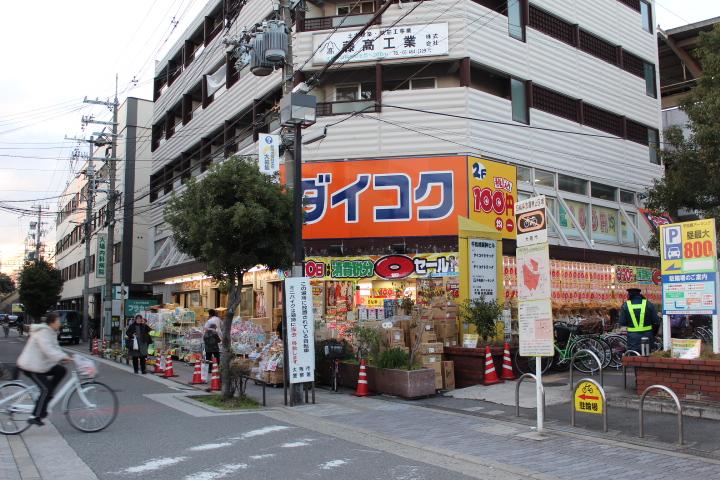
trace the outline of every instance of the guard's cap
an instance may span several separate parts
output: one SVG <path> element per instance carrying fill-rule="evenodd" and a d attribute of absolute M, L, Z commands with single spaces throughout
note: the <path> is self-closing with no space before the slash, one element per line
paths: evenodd
<path fill-rule="evenodd" d="M 630 294 L 639 294 L 643 291 L 639 288 L 628 288 L 627 291 Z"/>

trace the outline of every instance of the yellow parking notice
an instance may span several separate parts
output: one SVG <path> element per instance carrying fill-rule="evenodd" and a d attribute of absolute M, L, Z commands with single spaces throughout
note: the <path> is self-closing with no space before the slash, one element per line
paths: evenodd
<path fill-rule="evenodd" d="M 599 390 L 596 385 L 588 381 L 583 381 L 578 384 L 574 393 L 574 398 L 575 410 L 582 413 L 601 414 L 603 413 L 603 401 L 602 394 Z"/>

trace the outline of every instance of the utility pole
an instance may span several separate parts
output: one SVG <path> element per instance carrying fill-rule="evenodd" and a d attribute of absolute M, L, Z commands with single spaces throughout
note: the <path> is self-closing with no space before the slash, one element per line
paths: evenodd
<path fill-rule="evenodd" d="M 43 206 L 39 204 L 38 205 L 34 205 L 30 208 L 37 208 L 37 223 L 35 237 L 35 261 L 38 262 L 40 261 L 40 254 L 42 242 L 42 210 L 48 208 Z"/>
<path fill-rule="evenodd" d="M 115 95 L 113 102 L 85 99 L 84 103 L 104 105 L 112 109 L 113 115 L 112 122 L 104 122 L 87 119 L 87 123 L 111 124 L 112 128 L 111 155 L 107 159 L 109 174 L 109 184 L 107 192 L 106 216 L 107 230 L 106 277 L 103 301 L 104 316 L 101 325 L 101 333 L 102 339 L 110 340 L 112 324 L 112 302 L 114 271 L 114 239 L 115 219 L 116 199 L 118 195 L 116 191 L 116 170 L 118 123 L 118 110 L 119 104 L 117 95 L 118 89 L 118 77 L 116 73 Z"/>
<path fill-rule="evenodd" d="M 86 202 L 86 215 L 84 228 L 85 246 L 84 275 L 83 300 L 83 309 L 82 330 L 81 337 L 83 342 L 88 341 L 89 309 L 89 290 L 90 266 L 89 261 L 91 254 L 91 224 L 93 212 L 93 198 L 95 186 L 95 179 L 93 159 L 93 153 L 94 144 L 93 137 L 90 137 L 88 162 L 86 170 L 87 185 Z"/>

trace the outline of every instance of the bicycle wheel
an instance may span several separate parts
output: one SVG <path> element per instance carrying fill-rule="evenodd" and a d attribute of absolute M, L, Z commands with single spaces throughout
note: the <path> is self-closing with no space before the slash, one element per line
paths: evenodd
<path fill-rule="evenodd" d="M 114 391 L 106 385 L 98 382 L 90 381 L 81 384 L 79 388 L 74 389 L 68 397 L 65 414 L 69 423 L 78 430 L 85 432 L 98 432 L 108 427 L 116 418 L 118 411 L 118 400 Z"/>
<path fill-rule="evenodd" d="M 578 341 L 573 345 L 571 353 L 573 355 L 581 350 L 587 350 L 595 354 L 600 362 L 602 366 L 605 361 L 605 346 L 595 338 L 586 338 Z M 591 355 L 583 353 L 578 355 L 575 359 L 574 368 L 583 373 L 591 373 L 598 370 L 598 365 L 595 359 Z"/>
<path fill-rule="evenodd" d="M 30 427 L 28 420 L 32 415 L 35 403 L 31 395 L 27 385 L 20 382 L 9 382 L 0 386 L 0 433 L 7 435 L 16 435 L 22 433 Z"/>
<path fill-rule="evenodd" d="M 607 335 L 604 339 L 609 345 L 611 349 L 611 356 L 610 367 L 615 368 L 622 368 L 622 358 L 624 354 L 627 350 L 627 341 L 625 337 L 620 335 Z"/>
<path fill-rule="evenodd" d="M 535 374 L 535 362 L 534 357 L 525 357 L 520 355 L 520 351 L 518 349 L 514 355 L 515 366 L 518 371 L 522 374 L 529 373 Z M 543 374 L 551 367 L 552 363 L 553 357 L 541 357 L 541 370 Z"/>

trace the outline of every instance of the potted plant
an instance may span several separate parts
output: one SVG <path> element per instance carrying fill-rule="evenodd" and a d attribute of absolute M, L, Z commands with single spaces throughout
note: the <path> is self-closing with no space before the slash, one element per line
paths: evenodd
<path fill-rule="evenodd" d="M 493 338 L 496 334 L 496 322 L 501 318 L 503 307 L 497 300 L 493 299 L 489 301 L 482 297 L 479 299 L 466 299 L 460 306 L 459 313 L 464 322 L 474 325 L 479 336 L 482 340 L 486 344 L 489 338 Z"/>

